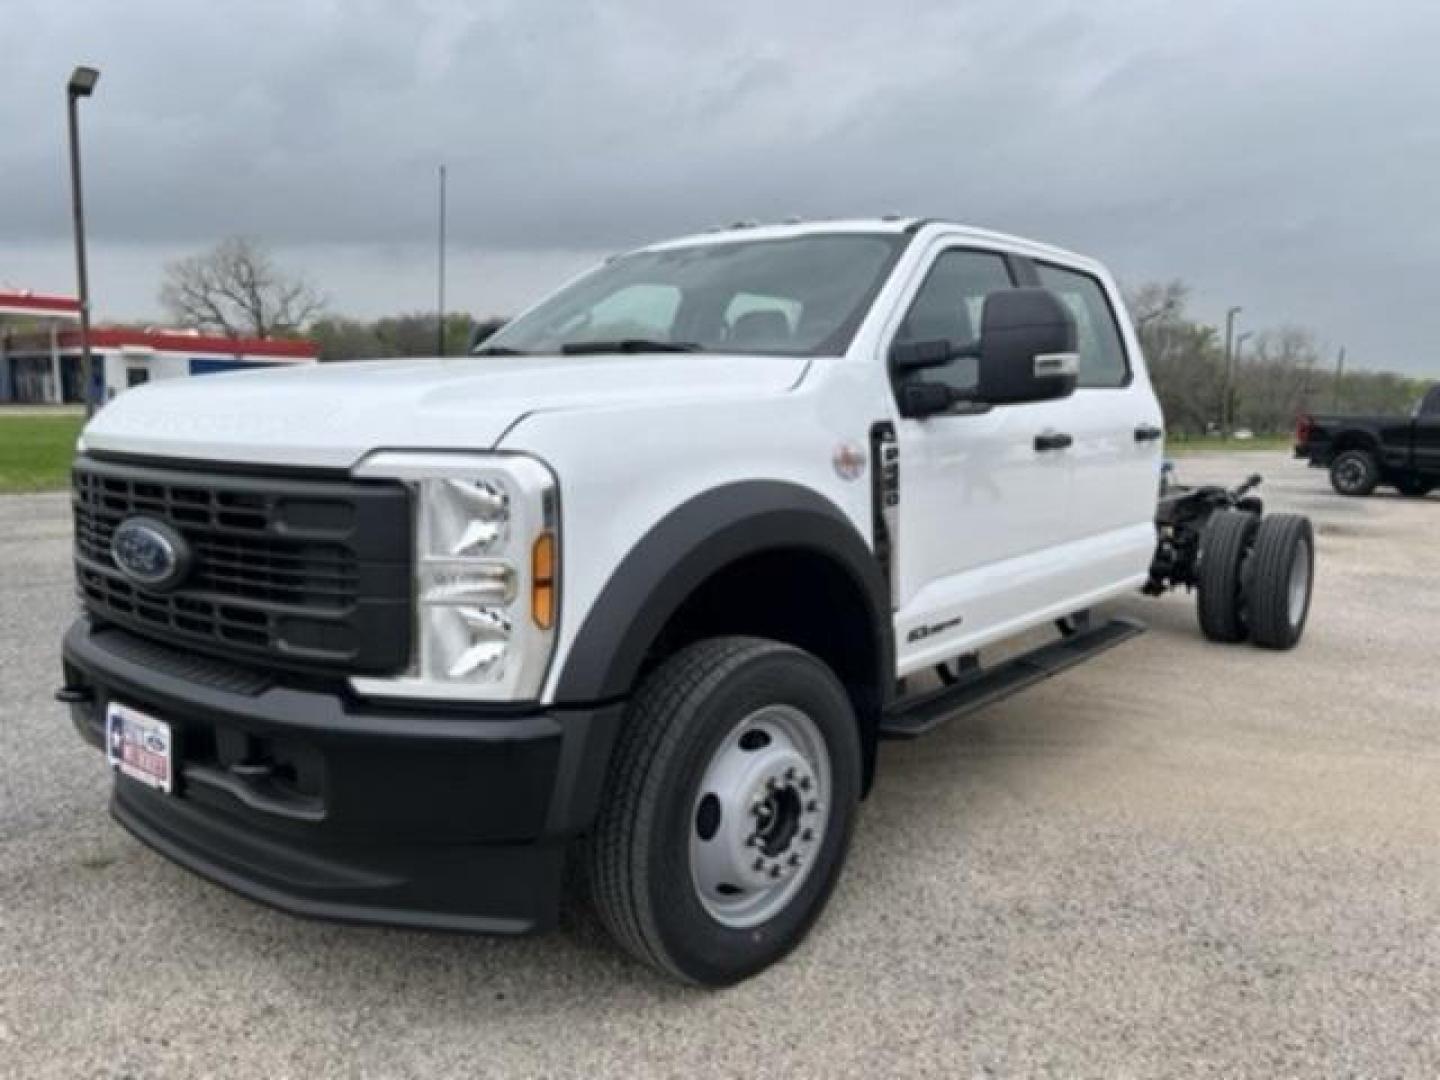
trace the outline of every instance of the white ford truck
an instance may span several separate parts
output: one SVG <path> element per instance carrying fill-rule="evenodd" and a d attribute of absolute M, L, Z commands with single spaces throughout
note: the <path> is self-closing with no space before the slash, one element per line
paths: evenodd
<path fill-rule="evenodd" d="M 115 770 L 112 812 L 133 835 L 201 875 L 290 912 L 366 922 L 518 934 L 554 922 L 566 869 L 578 870 L 604 923 L 637 958 L 691 983 L 730 984 L 784 957 L 818 918 L 839 875 L 881 736 L 911 736 L 1123 641 L 1138 624 L 1089 618 L 1096 604 L 1138 590 L 1198 585 L 1201 623 L 1210 638 L 1287 648 L 1298 640 L 1308 611 L 1314 542 L 1304 518 L 1266 517 L 1248 489 L 1161 489 L 1162 416 L 1114 282 L 1097 262 L 1035 243 L 931 220 L 883 220 L 739 228 L 661 244 L 615 258 L 541 302 L 462 358 L 346 364 L 152 385 L 125 393 L 86 427 L 74 469 L 75 565 L 83 612 L 64 639 L 61 701 Z M 997 667 L 978 663 L 982 646 L 1053 624 L 1055 639 Z"/>

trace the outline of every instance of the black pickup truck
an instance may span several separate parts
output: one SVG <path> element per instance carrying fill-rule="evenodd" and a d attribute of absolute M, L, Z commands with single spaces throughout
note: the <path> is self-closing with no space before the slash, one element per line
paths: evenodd
<path fill-rule="evenodd" d="M 1423 497 L 1440 485 L 1440 383 L 1430 388 L 1410 417 L 1302 415 L 1297 422 L 1295 456 L 1308 460 L 1312 466 L 1328 468 L 1333 489 L 1345 496 L 1368 496 L 1380 485 L 1393 486 L 1406 496 Z"/>

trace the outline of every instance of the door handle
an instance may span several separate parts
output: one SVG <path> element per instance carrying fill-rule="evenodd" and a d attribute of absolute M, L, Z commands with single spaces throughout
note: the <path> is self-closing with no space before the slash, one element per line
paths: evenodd
<path fill-rule="evenodd" d="M 1065 433 L 1045 433 L 1036 436 L 1034 440 L 1034 447 L 1037 452 L 1043 452 L 1068 448 L 1073 444 L 1073 437 Z"/>
<path fill-rule="evenodd" d="M 1162 428 L 1149 424 L 1143 424 L 1135 428 L 1134 433 L 1134 438 L 1137 443 L 1159 440 L 1163 434 Z"/>

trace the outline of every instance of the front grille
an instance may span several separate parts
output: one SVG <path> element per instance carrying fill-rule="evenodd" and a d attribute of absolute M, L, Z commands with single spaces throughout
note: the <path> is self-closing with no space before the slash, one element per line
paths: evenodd
<path fill-rule="evenodd" d="M 408 490 L 399 483 L 308 478 L 303 474 L 241 476 L 198 469 L 160 467 L 81 457 L 75 465 L 73 495 L 77 576 L 82 597 L 94 615 L 167 642 L 189 644 L 220 655 L 266 659 L 294 669 L 386 675 L 402 669 L 408 661 L 410 641 L 410 518 Z M 157 592 L 133 581 L 118 569 L 110 548 L 115 529 L 126 519 L 139 516 L 164 522 L 180 533 L 193 555 L 190 570 L 176 588 Z"/>

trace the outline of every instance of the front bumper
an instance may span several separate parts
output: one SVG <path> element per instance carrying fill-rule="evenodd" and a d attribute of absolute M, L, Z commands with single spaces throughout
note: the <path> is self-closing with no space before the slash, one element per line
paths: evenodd
<path fill-rule="evenodd" d="M 593 820 L 620 716 L 621 705 L 509 713 L 490 708 L 411 704 L 383 707 L 358 701 L 338 687 L 286 684 L 279 677 L 178 652 L 82 617 L 69 629 L 64 644 L 65 695 L 80 735 L 103 747 L 105 706 L 113 699 L 169 721 L 175 740 L 176 791 L 168 796 L 117 775 L 111 805 L 113 815 L 134 835 L 181 865 L 249 897 L 297 914 L 359 922 L 518 934 L 552 925 L 557 912 L 567 842 Z"/>

